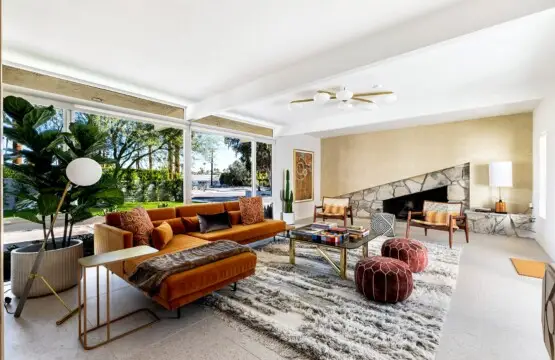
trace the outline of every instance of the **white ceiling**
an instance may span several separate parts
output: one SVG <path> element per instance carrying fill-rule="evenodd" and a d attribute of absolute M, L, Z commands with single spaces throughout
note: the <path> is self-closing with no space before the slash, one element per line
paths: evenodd
<path fill-rule="evenodd" d="M 282 135 L 305 133 L 327 136 L 388 127 L 416 125 L 432 121 L 451 121 L 462 116 L 487 116 L 533 109 L 548 83 L 554 81 L 555 46 L 555 0 L 418 0 L 351 0 L 347 1 L 287 0 L 276 2 L 253 0 L 215 1 L 168 1 L 160 3 L 145 0 L 123 1 L 3 0 L 3 58 L 9 63 L 190 107 L 188 113 L 195 118 L 211 114 L 223 114 L 237 120 L 273 126 Z M 373 112 L 359 111 L 342 112 L 334 108 L 309 108 L 289 112 L 286 103 L 295 98 L 311 96 L 316 89 L 336 87 L 344 84 L 356 91 L 370 90 L 372 85 L 379 84 L 398 93 L 399 101 Z"/>

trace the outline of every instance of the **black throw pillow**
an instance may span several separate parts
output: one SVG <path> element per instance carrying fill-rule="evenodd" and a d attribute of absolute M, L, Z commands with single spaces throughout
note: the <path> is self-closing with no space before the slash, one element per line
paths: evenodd
<path fill-rule="evenodd" d="M 231 225 L 228 213 L 227 211 L 221 213 L 208 215 L 196 214 L 199 220 L 200 230 L 201 233 L 207 233 L 219 230 L 231 228 Z"/>

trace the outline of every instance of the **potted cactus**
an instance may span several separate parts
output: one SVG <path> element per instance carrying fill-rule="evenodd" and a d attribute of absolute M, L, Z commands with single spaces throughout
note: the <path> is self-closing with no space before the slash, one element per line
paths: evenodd
<path fill-rule="evenodd" d="M 290 174 L 289 170 L 285 170 L 285 185 L 284 189 L 280 193 L 280 197 L 283 203 L 282 210 L 282 218 L 287 224 L 294 225 L 295 221 L 293 210 L 293 192 L 290 187 Z"/>

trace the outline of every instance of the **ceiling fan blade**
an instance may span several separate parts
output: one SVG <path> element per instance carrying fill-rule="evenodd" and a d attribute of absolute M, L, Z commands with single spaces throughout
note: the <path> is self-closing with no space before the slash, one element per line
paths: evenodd
<path fill-rule="evenodd" d="M 353 94 L 353 97 L 362 97 L 373 96 L 386 95 L 393 94 L 393 92 L 391 91 L 383 91 L 379 92 L 373 92 L 361 93 L 357 93 Z"/>
<path fill-rule="evenodd" d="M 330 95 L 332 97 L 330 98 L 335 98 L 336 94 L 335 92 L 324 90 L 318 90 L 317 93 L 326 93 Z"/>
<path fill-rule="evenodd" d="M 353 100 L 354 100 L 367 103 L 374 103 L 374 101 L 358 97 L 354 97 L 350 99 Z"/>
<path fill-rule="evenodd" d="M 311 102 L 315 101 L 311 98 L 307 99 L 301 99 L 290 101 L 290 103 L 302 103 Z"/>

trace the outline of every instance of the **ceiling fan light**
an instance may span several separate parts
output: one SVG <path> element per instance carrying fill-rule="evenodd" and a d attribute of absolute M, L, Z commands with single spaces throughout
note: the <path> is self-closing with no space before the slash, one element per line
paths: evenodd
<path fill-rule="evenodd" d="M 344 88 L 344 89 L 336 93 L 336 98 L 341 101 L 345 101 L 350 100 L 353 96 L 353 92 L 348 90 Z"/>
<path fill-rule="evenodd" d="M 364 103 L 361 107 L 365 109 L 370 111 L 375 110 L 379 108 L 377 104 L 373 102 L 367 102 L 369 103 Z"/>
<path fill-rule="evenodd" d="M 383 96 L 383 102 L 389 104 L 396 102 L 398 99 L 397 95 L 396 93 L 392 93 Z"/>
<path fill-rule="evenodd" d="M 315 103 L 319 105 L 327 103 L 330 99 L 330 94 L 326 93 L 318 92 L 320 93 L 316 93 L 313 98 Z"/>

